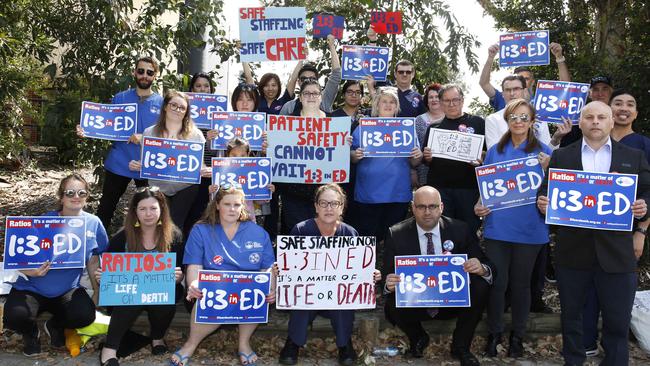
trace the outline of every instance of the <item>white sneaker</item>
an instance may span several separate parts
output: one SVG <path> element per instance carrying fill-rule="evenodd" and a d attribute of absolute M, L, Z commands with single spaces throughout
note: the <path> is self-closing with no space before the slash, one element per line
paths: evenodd
<path fill-rule="evenodd" d="M 599 350 L 598 347 L 596 347 L 592 349 L 587 349 L 585 353 L 587 357 L 593 357 L 598 355 L 599 354 Z"/>

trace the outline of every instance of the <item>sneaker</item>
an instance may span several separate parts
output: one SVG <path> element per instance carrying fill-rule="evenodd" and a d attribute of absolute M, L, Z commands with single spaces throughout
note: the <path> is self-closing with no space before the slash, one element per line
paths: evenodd
<path fill-rule="evenodd" d="M 599 350 L 597 346 L 596 346 L 592 348 L 587 348 L 585 353 L 587 357 L 594 357 L 598 355 L 599 354 Z"/>
<path fill-rule="evenodd" d="M 51 325 L 51 321 L 47 320 L 44 325 L 45 332 L 50 338 L 50 343 L 52 347 L 57 348 L 61 348 L 65 346 L 65 336 L 63 328 L 56 328 Z"/>
<path fill-rule="evenodd" d="M 24 345 L 23 350 L 23 354 L 28 357 L 35 356 L 41 354 L 40 337 L 40 330 L 36 329 L 36 335 L 23 335 L 23 343 Z"/>
<path fill-rule="evenodd" d="M 351 339 L 346 346 L 338 348 L 338 361 L 339 365 L 346 366 L 350 366 L 354 364 L 357 358 L 357 355 L 353 347 Z"/>

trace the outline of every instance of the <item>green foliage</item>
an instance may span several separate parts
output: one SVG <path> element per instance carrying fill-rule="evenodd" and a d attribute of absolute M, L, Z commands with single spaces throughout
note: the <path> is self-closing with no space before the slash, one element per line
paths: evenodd
<path fill-rule="evenodd" d="M 478 97 L 474 97 L 469 104 L 468 108 L 471 114 L 475 115 L 480 116 L 485 119 L 486 117 L 495 112 L 494 108 L 488 103 L 481 102 Z"/>

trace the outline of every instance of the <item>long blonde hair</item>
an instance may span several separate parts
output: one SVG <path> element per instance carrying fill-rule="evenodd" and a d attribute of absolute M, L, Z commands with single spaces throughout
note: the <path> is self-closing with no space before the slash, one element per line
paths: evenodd
<path fill-rule="evenodd" d="M 231 194 L 236 194 L 240 196 L 242 206 L 238 221 L 240 222 L 249 220 L 249 215 L 245 205 L 245 194 L 241 188 L 231 186 L 227 188 L 220 188 L 217 192 L 214 199 L 209 203 L 201 218 L 197 223 L 213 225 L 220 224 L 219 212 L 218 205 L 225 196 Z"/>

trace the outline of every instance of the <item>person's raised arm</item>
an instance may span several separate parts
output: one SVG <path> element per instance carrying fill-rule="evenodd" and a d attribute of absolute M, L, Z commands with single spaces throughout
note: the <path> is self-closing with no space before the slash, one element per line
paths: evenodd
<path fill-rule="evenodd" d="M 549 47 L 551 52 L 555 57 L 558 68 L 559 81 L 565 81 L 570 82 L 571 80 L 570 72 L 569 72 L 565 57 L 564 58 L 562 47 L 559 43 L 550 43 Z"/>
<path fill-rule="evenodd" d="M 243 62 L 242 65 L 245 79 L 247 84 L 251 85 L 255 84 L 255 82 L 252 75 L 252 71 L 248 62 Z"/>
<path fill-rule="evenodd" d="M 336 48 L 336 44 L 335 37 L 331 34 L 327 36 L 327 40 L 328 46 L 331 56 L 331 66 L 332 70 L 339 69 L 341 68 L 341 65 L 339 56 Z"/>
<path fill-rule="evenodd" d="M 480 76 L 479 83 L 482 89 L 486 95 L 490 98 L 494 97 L 496 93 L 495 89 L 490 82 L 490 77 L 493 63 L 499 48 L 498 44 L 494 44 L 488 48 L 488 57 L 484 65 Z"/>
<path fill-rule="evenodd" d="M 295 94 L 296 85 L 297 83 L 299 74 L 304 62 L 303 60 L 300 60 L 296 65 L 288 81 L 286 88 L 286 90 L 288 94 L 291 98 L 294 98 Z"/>

